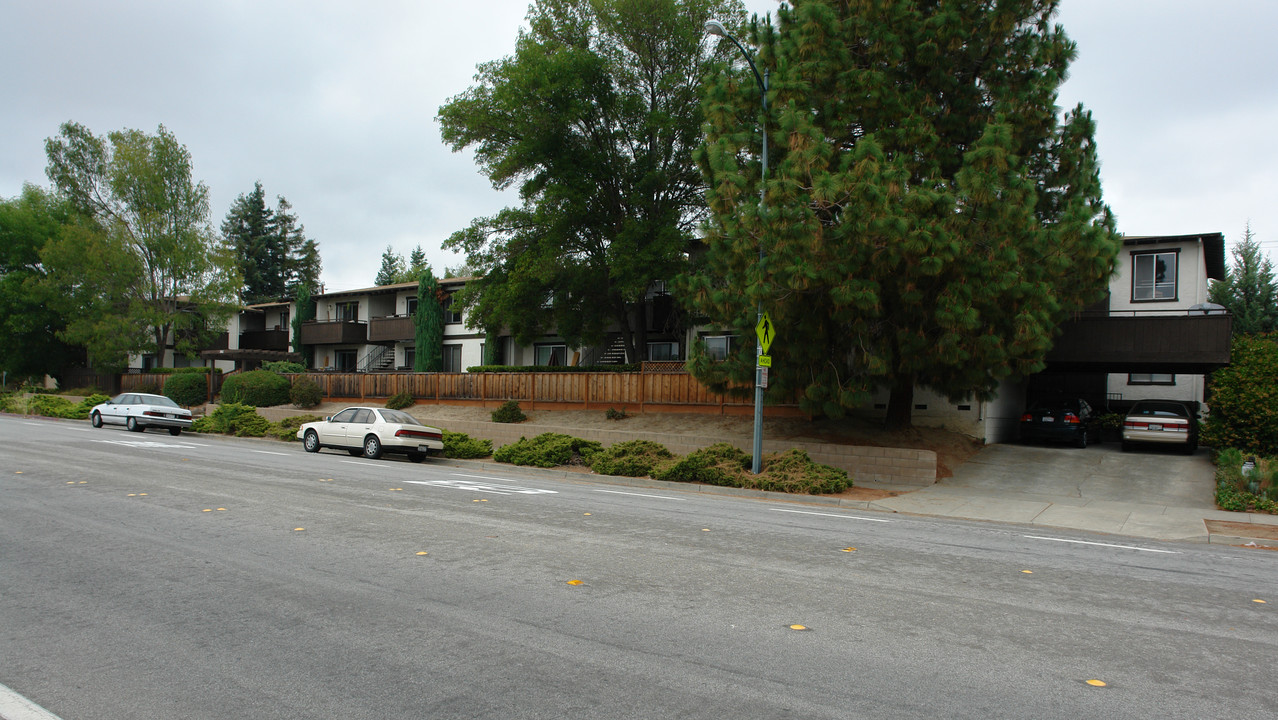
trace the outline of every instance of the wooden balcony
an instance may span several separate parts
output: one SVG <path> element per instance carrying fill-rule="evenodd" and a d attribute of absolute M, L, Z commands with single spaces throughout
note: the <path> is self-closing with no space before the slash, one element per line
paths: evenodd
<path fill-rule="evenodd" d="M 1062 324 L 1062 332 L 1046 358 L 1048 370 L 1066 371 L 1141 372 L 1193 374 L 1206 374 L 1230 364 L 1231 316 L 1223 315 L 1144 316 L 1083 316 Z"/>
<path fill-rule="evenodd" d="M 300 337 L 302 345 L 362 344 L 367 342 L 367 326 L 364 322 L 340 321 L 310 321 L 302 324 Z"/>
<path fill-rule="evenodd" d="M 413 315 L 394 315 L 383 317 L 376 317 L 371 319 L 368 326 L 368 342 L 376 342 L 412 341 L 415 337 L 415 329 Z"/>
<path fill-rule="evenodd" d="M 239 337 L 239 349 L 245 349 L 284 351 L 289 351 L 289 333 L 285 330 L 243 331 Z"/>

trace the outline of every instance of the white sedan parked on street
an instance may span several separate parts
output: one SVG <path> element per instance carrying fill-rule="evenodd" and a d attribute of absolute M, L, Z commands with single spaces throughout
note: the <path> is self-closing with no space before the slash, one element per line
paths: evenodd
<path fill-rule="evenodd" d="M 426 426 L 410 415 L 398 410 L 363 407 L 351 407 L 321 421 L 302 424 L 296 435 L 302 441 L 307 452 L 317 452 L 324 447 L 348 450 L 350 455 L 377 459 L 385 453 L 405 453 L 411 462 L 421 462 L 428 454 L 443 452 L 443 432 L 438 428 Z"/>
<path fill-rule="evenodd" d="M 190 411 L 179 406 L 171 399 L 165 396 L 141 393 L 122 393 L 104 403 L 94 406 L 90 412 L 90 419 L 93 426 L 99 428 L 106 424 L 124 424 L 129 431 L 141 432 L 150 427 L 167 428 L 170 434 L 175 436 L 179 435 L 182 429 L 189 429 L 192 424 L 192 416 Z"/>

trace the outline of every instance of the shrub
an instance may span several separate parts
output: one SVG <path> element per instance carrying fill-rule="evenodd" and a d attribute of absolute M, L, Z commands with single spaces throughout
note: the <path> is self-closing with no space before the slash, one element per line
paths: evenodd
<path fill-rule="evenodd" d="M 1255 336 L 1235 335 L 1232 341 L 1230 366 L 1216 371 L 1211 377 L 1212 396 L 1211 413 L 1204 428 L 1202 444 L 1217 448 L 1237 448 L 1245 452 L 1264 455 L 1278 454 L 1278 393 L 1272 393 L 1273 379 L 1278 373 L 1278 335 L 1269 334 Z"/>
<path fill-rule="evenodd" d="M 488 457 L 493 454 L 492 440 L 473 438 L 464 433 L 451 432 L 443 429 L 444 457 L 459 459 L 472 459 Z"/>
<path fill-rule="evenodd" d="M 406 391 L 402 391 L 390 397 L 387 401 L 385 407 L 398 410 L 404 409 L 413 406 L 415 402 L 414 398 Z"/>
<path fill-rule="evenodd" d="M 166 380 L 164 394 L 179 405 L 186 407 L 203 404 L 208 400 L 208 376 L 204 374 L 191 373 L 173 374 Z"/>
<path fill-rule="evenodd" d="M 208 415 L 194 422 L 192 429 L 198 432 L 208 432 L 226 434 L 235 434 L 237 429 L 245 422 L 247 417 L 261 417 L 256 414 L 256 408 L 250 405 L 237 403 L 225 403 L 219 405 Z"/>
<path fill-rule="evenodd" d="M 225 380 L 221 392 L 221 398 L 224 403 L 236 403 L 260 407 L 280 405 L 290 402 L 291 385 L 288 379 L 278 374 L 263 370 L 256 370 L 232 375 Z"/>
<path fill-rule="evenodd" d="M 724 486 L 743 486 L 738 478 L 746 472 L 752 463 L 752 458 L 739 449 L 728 443 L 718 443 L 694 452 L 659 471 L 656 478 L 663 481 L 680 482 L 690 482 Z"/>
<path fill-rule="evenodd" d="M 617 443 L 593 456 L 591 460 L 591 467 L 597 473 L 616 476 L 641 477 L 649 476 L 658 465 L 668 463 L 675 457 L 663 445 L 647 440 L 632 440 Z"/>
<path fill-rule="evenodd" d="M 509 400 L 504 403 L 496 410 L 491 413 L 492 422 L 505 423 L 517 423 L 522 422 L 528 419 L 526 415 L 521 410 L 517 401 Z"/>
<path fill-rule="evenodd" d="M 1230 448 L 1218 452 L 1215 459 L 1216 467 L 1216 504 L 1223 510 L 1239 512 L 1258 512 L 1278 514 L 1278 459 L 1248 456 L 1236 449 Z M 1243 461 L 1254 459 L 1255 467 L 1245 476 L 1242 471 Z"/>
<path fill-rule="evenodd" d="M 28 410 L 29 414 L 51 417 L 71 417 L 77 405 L 64 397 L 53 395 L 33 395 L 28 402 Z"/>
<path fill-rule="evenodd" d="M 0 410 L 51 417 L 70 419 L 86 419 L 92 407 L 109 399 L 106 395 L 93 394 L 75 403 L 64 397 L 57 395 L 38 394 L 26 398 L 15 395 L 9 395 L 0 400 Z"/>
<path fill-rule="evenodd" d="M 306 372 L 306 367 L 300 363 L 287 361 L 268 361 L 262 363 L 261 368 L 265 370 L 279 374 L 300 374 Z"/>
<path fill-rule="evenodd" d="M 160 394 L 161 391 L 160 386 L 153 382 L 143 382 L 128 390 L 130 392 L 148 394 Z"/>
<path fill-rule="evenodd" d="M 624 406 L 620 411 L 610 407 L 606 412 L 605 415 L 608 420 L 619 421 L 629 417 L 625 410 Z"/>
<path fill-rule="evenodd" d="M 499 448 L 493 456 L 496 461 L 524 466 L 549 467 L 578 463 L 587 464 L 591 457 L 603 448 L 600 443 L 555 433 L 544 433 L 531 439 L 522 438 L 518 441 Z"/>
<path fill-rule="evenodd" d="M 244 415 L 237 419 L 230 429 L 230 432 L 239 437 L 264 437 L 270 431 L 272 424 L 265 418 L 255 413 L 250 415 Z"/>
<path fill-rule="evenodd" d="M 323 391 L 319 384 L 308 376 L 303 375 L 295 379 L 289 392 L 289 399 L 295 407 L 305 409 L 315 408 L 323 401 Z"/>

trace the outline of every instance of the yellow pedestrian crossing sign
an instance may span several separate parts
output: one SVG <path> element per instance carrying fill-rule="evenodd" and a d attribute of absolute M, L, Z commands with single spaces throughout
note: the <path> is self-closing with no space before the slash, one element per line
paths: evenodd
<path fill-rule="evenodd" d="M 772 322 L 767 312 L 764 312 L 756 327 L 756 331 L 763 354 L 768 354 L 770 346 L 774 338 L 775 330 Z"/>

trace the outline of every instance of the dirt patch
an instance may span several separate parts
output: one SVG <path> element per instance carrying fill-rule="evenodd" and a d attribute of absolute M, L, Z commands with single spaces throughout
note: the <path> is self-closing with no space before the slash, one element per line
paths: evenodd
<path fill-rule="evenodd" d="M 1259 524 L 1216 520 L 1204 520 L 1209 533 L 1267 540 L 1278 542 L 1278 525 Z"/>

